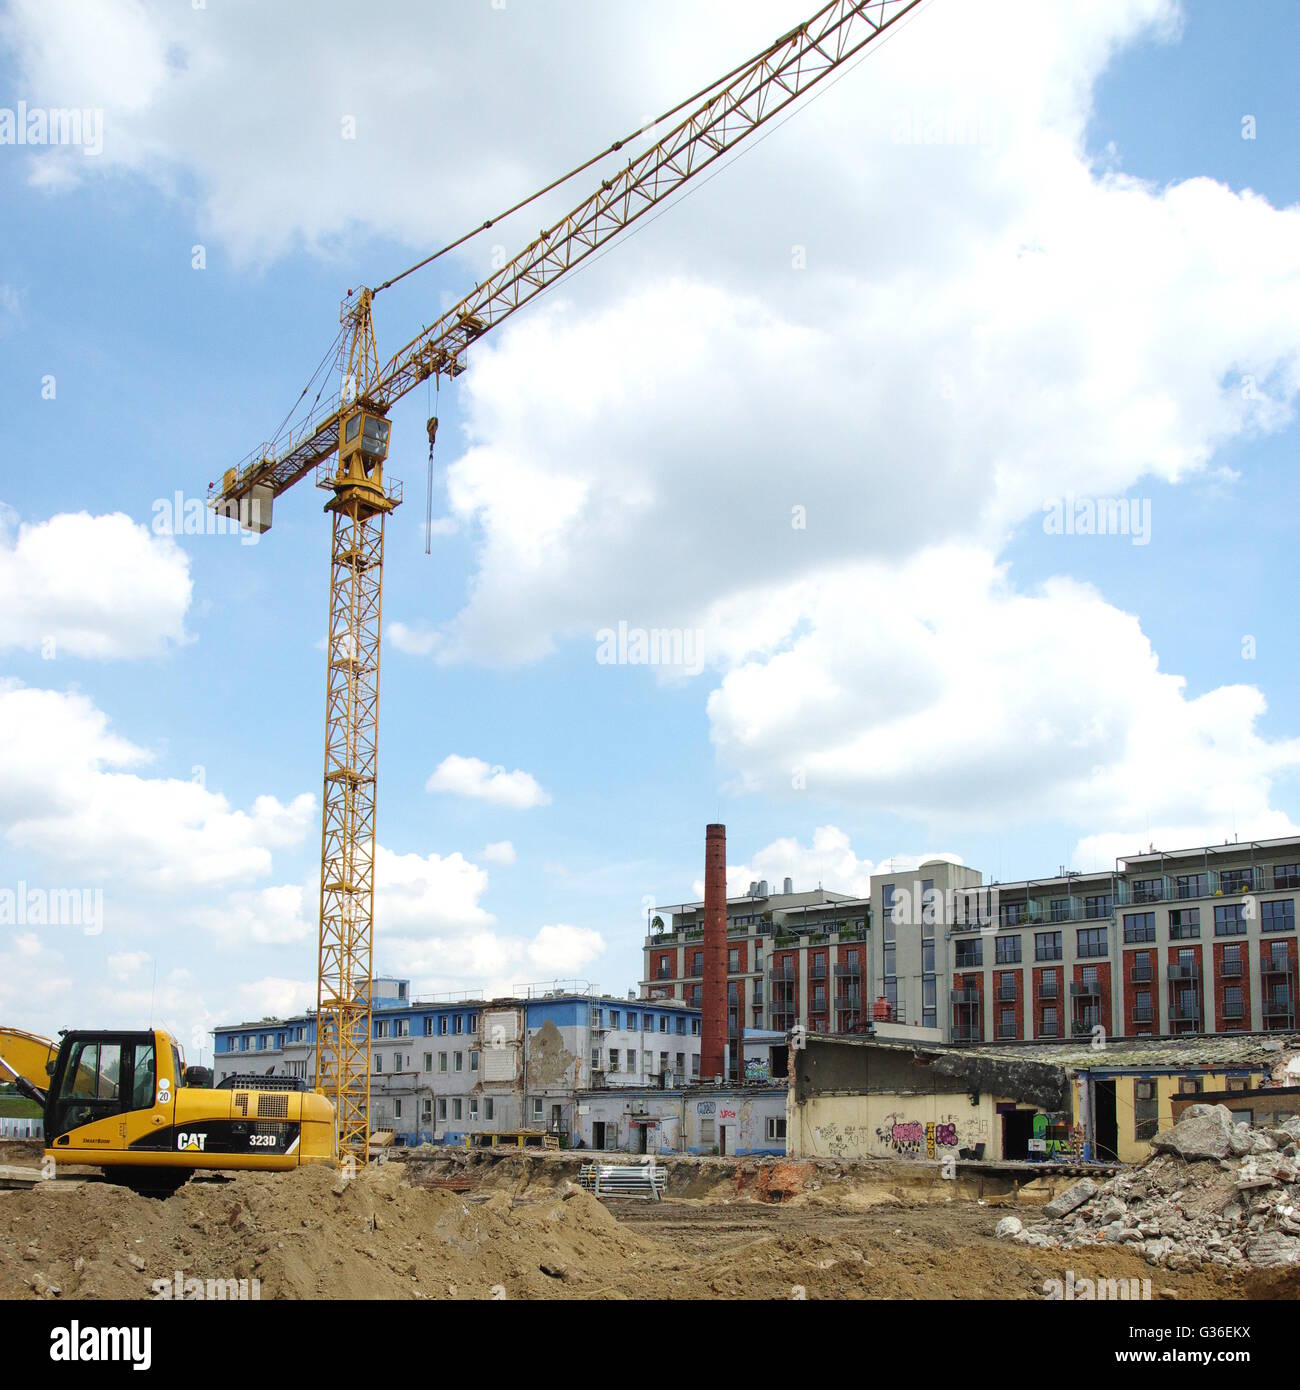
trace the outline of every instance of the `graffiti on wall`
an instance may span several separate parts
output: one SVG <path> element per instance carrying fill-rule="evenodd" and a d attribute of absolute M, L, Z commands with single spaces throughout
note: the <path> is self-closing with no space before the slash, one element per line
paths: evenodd
<path fill-rule="evenodd" d="M 959 1148 L 956 1120 L 951 1115 L 933 1123 L 910 1120 L 898 1115 L 889 1115 L 875 1131 L 876 1141 L 902 1156 L 918 1156 L 923 1153 L 928 1158 L 936 1158 L 940 1148 Z"/>

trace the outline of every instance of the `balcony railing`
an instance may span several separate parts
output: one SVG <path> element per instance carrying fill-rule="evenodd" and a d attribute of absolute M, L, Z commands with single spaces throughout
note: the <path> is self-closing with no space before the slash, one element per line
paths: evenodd
<path fill-rule="evenodd" d="M 834 968 L 834 972 L 837 978 L 856 979 L 862 976 L 862 968 L 856 961 L 845 964 L 837 964 Z"/>
<path fill-rule="evenodd" d="M 1241 976 L 1243 971 L 1243 963 L 1239 957 L 1234 959 L 1230 958 L 1225 958 L 1222 963 L 1220 974 L 1226 978 L 1237 978 Z"/>
<path fill-rule="evenodd" d="M 1154 1015 L 1152 1006 L 1148 1005 L 1139 1005 L 1135 1007 L 1133 1016 L 1135 1023 L 1149 1023 L 1153 1021 Z"/>
<path fill-rule="evenodd" d="M 1146 964 L 1135 965 L 1131 968 L 1129 978 L 1132 983 L 1149 983 L 1153 980 L 1154 972 L 1151 965 L 1148 961 Z"/>
<path fill-rule="evenodd" d="M 1200 973 L 1199 965 L 1194 963 L 1178 963 L 1167 966 L 1167 978 L 1171 981 L 1194 981 L 1199 979 Z"/>
<path fill-rule="evenodd" d="M 957 1043 L 969 1043 L 982 1041 L 982 1034 L 979 1028 L 971 1026 L 954 1025 L 952 1031 L 952 1040 Z"/>
<path fill-rule="evenodd" d="M 1100 983 L 1085 981 L 1081 982 L 1070 982 L 1070 994 L 1072 998 L 1087 997 L 1100 997 L 1101 992 Z"/>
<path fill-rule="evenodd" d="M 1289 956 L 1279 955 L 1264 956 L 1261 960 L 1261 975 L 1266 976 L 1288 975 L 1292 973 L 1290 960 Z"/>
<path fill-rule="evenodd" d="M 951 1002 L 955 1005 L 960 1005 L 964 1006 L 975 1005 L 979 1003 L 979 993 L 976 987 L 970 986 L 965 986 L 959 989 L 953 989 L 950 993 Z"/>

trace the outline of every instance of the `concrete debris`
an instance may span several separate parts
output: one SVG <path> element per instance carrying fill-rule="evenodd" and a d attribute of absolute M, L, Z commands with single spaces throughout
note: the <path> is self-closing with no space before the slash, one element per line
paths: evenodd
<path fill-rule="evenodd" d="M 1093 1198 L 1097 1191 L 1097 1185 L 1091 1178 L 1083 1178 L 1044 1206 L 1044 1215 L 1053 1219 L 1064 1217 Z"/>
<path fill-rule="evenodd" d="M 995 1236 L 999 1239 L 1008 1239 L 1017 1236 L 1023 1229 L 1022 1222 L 1014 1216 L 1008 1216 L 999 1221 L 995 1229 Z"/>
<path fill-rule="evenodd" d="M 1173 1129 L 1159 1133 L 1152 1139 L 1152 1149 L 1158 1152 L 1171 1152 L 1186 1160 L 1223 1159 L 1230 1151 L 1233 1126 L 1232 1113 L 1225 1105 L 1190 1105 L 1179 1122 Z"/>
<path fill-rule="evenodd" d="M 1107 1244 L 1131 1246 L 1151 1264 L 1177 1270 L 1208 1264 L 1237 1269 L 1277 1269 L 1300 1266 L 1300 1117 L 1261 1130 L 1233 1122 L 1232 1113 L 1222 1106 L 1193 1105 L 1173 1129 L 1155 1136 L 1152 1157 L 1140 1168 L 1119 1173 L 1100 1187 L 1087 1178 L 1075 1184 L 1042 1208 L 1043 1219 L 1014 1230 L 1000 1222 L 997 1233 L 1025 1246 L 1067 1249 Z"/>

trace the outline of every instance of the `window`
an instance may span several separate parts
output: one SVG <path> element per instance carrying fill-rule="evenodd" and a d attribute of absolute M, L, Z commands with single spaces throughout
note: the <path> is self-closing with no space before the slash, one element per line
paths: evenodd
<path fill-rule="evenodd" d="M 471 1122 L 477 1122 L 479 1118 L 479 1103 L 477 1098 L 471 1097 L 469 1101 L 469 1118 Z"/>
<path fill-rule="evenodd" d="M 410 1020 L 407 1018 L 402 1018 L 394 1021 L 395 1036 L 400 1037 L 408 1037 L 410 1034 Z"/>
<path fill-rule="evenodd" d="M 1224 988 L 1224 1015 L 1225 1021 L 1238 1021 L 1243 1019 L 1243 993 L 1241 985 L 1229 985 Z"/>
<path fill-rule="evenodd" d="M 1208 896 L 1208 875 L 1204 873 L 1196 874 L 1182 875 L 1175 877 L 1175 896 L 1182 899 L 1191 898 L 1199 898 Z"/>
<path fill-rule="evenodd" d="M 668 1017 L 665 1015 L 661 1015 L 658 1020 L 658 1031 L 663 1034 L 668 1032 Z"/>
<path fill-rule="evenodd" d="M 691 1030 L 692 1036 L 700 1036 L 700 1018 L 693 1018 L 691 1024 Z M 761 998 L 761 992 L 757 997 Z"/>
<path fill-rule="evenodd" d="M 544 1118 L 544 1110 L 542 1097 L 533 1097 L 533 1118 L 535 1122 L 541 1122 Z"/>
<path fill-rule="evenodd" d="M 1151 1080 L 1135 1080 L 1134 1085 L 1134 1138 L 1136 1142 L 1145 1142 L 1153 1138 L 1158 1129 L 1158 1095 L 1156 1083 Z"/>
<path fill-rule="evenodd" d="M 395 1118 L 401 1119 L 402 1113 L 402 1102 L 401 1098 L 395 1098 L 394 1105 L 395 1109 L 394 1110 Z"/>
<path fill-rule="evenodd" d="M 924 974 L 933 974 L 935 970 L 935 944 L 934 939 L 922 941 L 922 968 Z"/>
<path fill-rule="evenodd" d="M 999 912 L 1001 925 L 1008 927 L 1018 925 L 1026 915 L 1027 907 L 1026 903 L 1008 903 L 1000 905 Z"/>
<path fill-rule="evenodd" d="M 433 1061 L 433 1053 L 425 1053 L 423 1056 L 423 1069 L 426 1073 L 432 1071 Z"/>
<path fill-rule="evenodd" d="M 374 1027 L 373 1036 L 377 1039 L 388 1038 L 388 1021 L 377 1019 L 374 1023 Z"/>
<path fill-rule="evenodd" d="M 439 1068 L 439 1074 L 447 1074 L 448 1070 L 448 1054 L 444 1052 L 438 1054 Z"/>
<path fill-rule="evenodd" d="M 1153 1022 L 1153 1017 L 1151 998 L 1151 994 L 1149 990 L 1137 990 L 1135 996 L 1134 1021 L 1139 1024 Z"/>
<path fill-rule="evenodd" d="M 638 1014 L 629 1011 L 627 1018 L 627 1029 L 630 1031 L 638 1031 Z"/>
<path fill-rule="evenodd" d="M 492 1121 L 495 1116 L 495 1103 L 493 1097 L 487 1097 L 484 1102 L 485 1110 L 485 1120 Z"/>
<path fill-rule="evenodd" d="M 1091 919 L 1111 917 L 1113 908 L 1113 898 L 1111 894 L 1089 895 L 1085 899 L 1085 918 Z"/>
<path fill-rule="evenodd" d="M 452 1106 L 452 1119 L 459 1122 L 463 1116 L 463 1103 L 461 1098 L 458 1097 L 453 1099 Z"/>
<path fill-rule="evenodd" d="M 479 1057 L 480 1055 L 478 1050 L 471 1050 L 470 1054 L 470 1070 L 476 1073 L 479 1069 Z"/>
<path fill-rule="evenodd" d="M 933 879 L 922 879 L 921 884 L 921 910 L 922 932 L 923 937 L 933 938 L 937 914 L 936 909 L 936 898 Z"/>
<path fill-rule="evenodd" d="M 454 1055 L 454 1070 L 458 1073 L 463 1071 L 464 1054 L 458 1050 Z"/>
<path fill-rule="evenodd" d="M 1216 906 L 1214 910 L 1216 936 L 1246 935 L 1245 904 L 1235 904 Z"/>
<path fill-rule="evenodd" d="M 995 945 L 995 959 L 997 964 L 1008 964 L 1021 962 L 1021 939 L 1019 935 L 1010 937 L 997 937 Z"/>
<path fill-rule="evenodd" d="M 730 948 L 728 952 L 728 972 L 733 974 L 740 972 L 740 954 L 738 948 Z"/>
<path fill-rule="evenodd" d="M 383 1064 L 383 1055 L 377 1052 L 374 1056 L 374 1070 L 376 1074 L 382 1073 L 384 1069 Z"/>
<path fill-rule="evenodd" d="M 954 968 L 958 969 L 979 968 L 982 964 L 982 939 L 974 940 L 958 940 L 955 944 L 955 951 Z"/>
<path fill-rule="evenodd" d="M 433 1035 L 433 1020 L 430 1016 L 423 1019 L 423 1032 L 425 1037 Z"/>
<path fill-rule="evenodd" d="M 1189 909 L 1171 910 L 1169 916 L 1169 932 L 1171 940 L 1199 938 L 1199 907 Z"/>
<path fill-rule="evenodd" d="M 1043 1006 L 1042 1015 L 1042 1026 L 1040 1030 L 1040 1036 L 1047 1037 L 1059 1037 L 1058 1015 L 1056 1005 Z"/>
<path fill-rule="evenodd" d="M 1163 882 L 1160 877 L 1134 881 L 1132 886 L 1134 903 L 1154 902 L 1160 900 L 1163 896 Z"/>
<path fill-rule="evenodd" d="M 463 1016 L 459 1014 L 454 1016 L 454 1033 L 458 1035 L 463 1032 Z"/>
<path fill-rule="evenodd" d="M 1124 942 L 1129 943 L 1156 942 L 1155 914 L 1151 912 L 1125 914 L 1123 919 L 1124 925 Z"/>
<path fill-rule="evenodd" d="M 1220 890 L 1226 894 L 1242 892 L 1254 887 L 1254 879 L 1252 869 L 1237 869 L 1220 872 Z"/>
<path fill-rule="evenodd" d="M 1059 960 L 1063 959 L 1062 940 L 1062 932 L 1044 932 L 1035 934 L 1035 959 L 1039 961 L 1054 960 Z"/>
<path fill-rule="evenodd" d="M 1061 922 L 1069 920 L 1071 915 L 1071 904 L 1069 898 L 1059 898 L 1051 900 L 1049 917 L 1052 922 Z"/>
<path fill-rule="evenodd" d="M 999 1038 L 1012 1038 L 1016 1035 L 1015 1012 L 1013 1007 L 1003 1007 L 1000 1011 Z"/>
<path fill-rule="evenodd" d="M 1203 1085 L 1201 1078 L 1195 1077 L 1179 1077 L 1179 1095 L 1196 1095 L 1202 1093 Z"/>
<path fill-rule="evenodd" d="M 1273 874 L 1273 889 L 1294 888 L 1300 887 L 1300 863 L 1274 865 Z"/>
<path fill-rule="evenodd" d="M 766 1124 L 766 1136 L 769 1141 L 784 1141 L 786 1137 L 786 1120 L 785 1116 L 772 1115 L 767 1117 Z"/>
<path fill-rule="evenodd" d="M 1295 931 L 1294 899 L 1264 901 L 1261 906 L 1261 929 L 1266 932 Z"/>
<path fill-rule="evenodd" d="M 1105 957 L 1108 953 L 1108 930 L 1103 928 L 1080 928 L 1077 933 L 1077 953 L 1080 958 Z"/>
<path fill-rule="evenodd" d="M 438 1119 L 445 1122 L 447 1118 L 447 1102 L 446 1098 L 438 1098 L 437 1103 Z"/>
<path fill-rule="evenodd" d="M 153 1109 L 155 1102 L 156 1077 L 155 1052 L 153 1042 L 137 1044 L 135 1048 L 134 1065 L 130 1108 L 136 1110 Z"/>
<path fill-rule="evenodd" d="M 446 1036 L 448 1032 L 448 1017 L 444 1015 L 439 1017 L 438 1022 L 438 1033 L 442 1036 Z"/>

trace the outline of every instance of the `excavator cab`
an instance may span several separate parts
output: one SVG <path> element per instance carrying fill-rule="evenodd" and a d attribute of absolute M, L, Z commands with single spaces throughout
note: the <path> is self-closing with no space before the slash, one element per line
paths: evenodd
<path fill-rule="evenodd" d="M 177 1081 L 181 1071 L 179 1052 L 164 1032 L 70 1032 L 63 1037 L 45 1104 L 46 1146 L 69 1147 L 74 1130 L 77 1146 L 94 1152 L 135 1147 L 145 1135 L 171 1125 Z"/>

